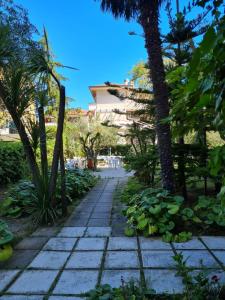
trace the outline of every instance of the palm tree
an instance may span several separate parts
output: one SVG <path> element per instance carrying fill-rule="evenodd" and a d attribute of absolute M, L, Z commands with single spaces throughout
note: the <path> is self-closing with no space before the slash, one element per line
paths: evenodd
<path fill-rule="evenodd" d="M 167 85 L 165 81 L 165 75 L 162 54 L 162 50 L 159 26 L 159 9 L 161 5 L 165 0 L 101 0 L 101 7 L 103 11 L 111 11 L 116 18 L 120 17 L 124 17 L 126 20 L 135 19 L 140 23 L 143 28 L 145 40 L 145 45 L 148 55 L 148 63 L 151 70 L 151 79 L 153 86 L 153 90 L 155 102 L 156 130 L 158 141 L 158 145 L 161 168 L 162 184 L 164 188 L 172 192 L 174 188 L 173 173 L 173 163 L 171 149 L 171 139 L 170 126 L 164 122 L 161 121 L 169 116 L 169 106 Z"/>

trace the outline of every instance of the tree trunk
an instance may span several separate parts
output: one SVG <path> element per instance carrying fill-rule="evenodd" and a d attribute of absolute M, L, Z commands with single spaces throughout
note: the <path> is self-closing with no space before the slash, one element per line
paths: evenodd
<path fill-rule="evenodd" d="M 65 92 L 65 88 L 64 86 L 60 86 L 60 99 L 58 117 L 57 127 L 56 138 L 53 155 L 53 159 L 52 163 L 50 180 L 49 185 L 49 193 L 53 203 L 54 205 L 54 198 L 56 187 L 57 178 L 58 174 L 58 169 L 60 153 L 62 145 L 62 138 L 64 121 L 65 111 L 65 97 L 66 99 Z"/>
<path fill-rule="evenodd" d="M 62 212 L 62 216 L 66 216 L 67 214 L 67 207 L 66 190 L 66 181 L 64 157 L 63 146 L 63 141 L 62 144 L 60 154 L 60 164 L 61 182 L 61 198 Z"/>
<path fill-rule="evenodd" d="M 44 178 L 48 179 L 48 163 L 47 152 L 46 133 L 45 121 L 44 112 L 44 107 L 41 105 L 42 106 L 38 107 L 39 125 L 40 131 L 40 146 L 41 158 L 41 162 L 42 174 Z"/>
<path fill-rule="evenodd" d="M 155 105 L 156 127 L 156 132 L 158 139 L 158 147 L 160 160 L 161 170 L 162 184 L 164 188 L 172 192 L 174 189 L 173 168 L 173 164 L 171 146 L 171 137 L 169 124 L 162 124 L 161 121 L 169 116 L 168 90 L 166 85 L 164 67 L 162 57 L 161 42 L 158 23 L 159 21 L 159 7 L 158 0 L 154 0 L 150 1 L 144 1 L 141 7 L 140 22 L 143 28 L 145 36 L 145 46 L 147 50 L 149 61 L 149 65 L 151 72 L 151 80 L 153 84 L 153 89 Z"/>

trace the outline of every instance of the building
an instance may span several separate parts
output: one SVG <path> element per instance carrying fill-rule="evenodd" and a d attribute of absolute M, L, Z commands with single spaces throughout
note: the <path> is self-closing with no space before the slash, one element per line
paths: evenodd
<path fill-rule="evenodd" d="M 89 111 L 92 111 L 95 116 L 98 117 L 101 122 L 107 122 L 107 121 L 111 124 L 118 126 L 125 129 L 128 125 L 132 124 L 133 120 L 129 115 L 129 113 L 137 109 L 137 104 L 125 97 L 129 95 L 129 88 L 133 90 L 134 86 L 133 81 L 125 80 L 124 84 L 115 84 L 111 83 L 110 85 L 105 85 L 105 84 L 93 86 L 89 86 L 89 89 L 94 99 L 94 103 L 89 103 Z M 109 92 L 110 88 L 112 90 L 116 90 L 123 95 L 123 100 L 113 95 Z M 121 113 L 116 113 L 115 110 L 119 111 Z"/>

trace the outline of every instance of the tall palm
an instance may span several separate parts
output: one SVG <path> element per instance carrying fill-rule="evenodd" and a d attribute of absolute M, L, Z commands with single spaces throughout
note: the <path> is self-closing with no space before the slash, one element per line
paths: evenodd
<path fill-rule="evenodd" d="M 153 90 L 155 102 L 156 130 L 158 141 L 158 146 L 161 166 L 162 182 L 164 188 L 172 192 L 174 188 L 173 177 L 173 164 L 171 150 L 171 141 L 170 126 L 167 124 L 160 121 L 168 117 L 169 113 L 168 91 L 165 79 L 164 65 L 163 65 L 161 41 L 159 27 L 159 9 L 161 5 L 165 0 L 101 0 L 101 7 L 103 11 L 111 11 L 116 18 L 120 17 L 124 17 L 126 20 L 135 19 L 140 23 L 143 28 L 145 40 L 145 45 L 148 55 L 149 68 L 151 69 L 151 79 L 153 86 Z"/>

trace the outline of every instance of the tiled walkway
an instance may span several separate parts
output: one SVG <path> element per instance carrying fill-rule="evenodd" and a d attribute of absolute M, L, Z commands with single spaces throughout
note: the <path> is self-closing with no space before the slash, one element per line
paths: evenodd
<path fill-rule="evenodd" d="M 111 236 L 111 214 L 113 193 L 118 184 L 119 178 L 103 179 L 84 199 L 66 223 L 63 228 L 43 228 L 38 230 L 17 245 L 13 258 L 6 264 L 1 266 L 0 275 L 0 290 L 3 295 L 0 299 L 21 300 L 30 299 L 34 300 L 47 299 L 53 300 L 84 299 L 81 294 L 101 283 L 109 283 L 113 286 L 119 286 L 121 282 L 121 276 L 126 280 L 134 278 L 153 288 L 160 293 L 165 291 L 182 292 L 182 281 L 180 277 L 175 276 L 176 272 L 172 256 L 177 253 L 182 252 L 187 261 L 187 265 L 196 270 L 202 269 L 203 265 L 208 268 L 210 274 L 216 274 L 224 280 L 225 254 L 225 237 L 206 237 L 196 238 L 184 244 L 167 244 L 158 239 L 137 237 L 132 238 Z"/>

